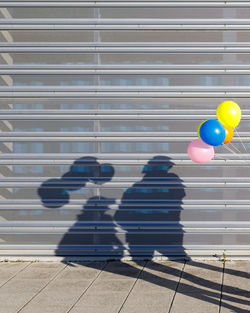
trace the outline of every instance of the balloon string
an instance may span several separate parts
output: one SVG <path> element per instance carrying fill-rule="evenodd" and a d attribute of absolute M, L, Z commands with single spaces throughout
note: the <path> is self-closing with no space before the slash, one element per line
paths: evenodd
<path fill-rule="evenodd" d="M 217 154 L 215 154 L 215 157 L 221 159 L 225 161 L 227 160 L 231 160 L 229 159 L 231 158 L 221 157 Z M 218 148 L 221 147 L 220 145 Z"/>
<path fill-rule="evenodd" d="M 216 160 L 218 158 L 225 161 L 228 160 L 230 160 L 230 158 L 223 157 L 225 158 L 218 156 L 220 155 L 216 154 L 215 155 Z M 242 159 L 242 161 L 247 162 L 246 160 Z M 237 153 L 236 155 L 238 156 Z M 230 150 L 230 152 L 231 152 L 231 151 Z M 234 152 L 234 154 L 235 154 L 235 153 Z"/>
<path fill-rule="evenodd" d="M 243 153 L 230 142 L 229 144 L 233 146 L 232 147 L 240 153 Z"/>
<path fill-rule="evenodd" d="M 237 153 L 225 145 L 223 145 L 223 147 L 232 153 L 239 157 L 240 157 Z"/>
<path fill-rule="evenodd" d="M 246 152 L 247 152 L 247 150 L 238 132 L 236 128 L 235 131 L 239 138 L 241 143 L 243 146 Z"/>
<path fill-rule="evenodd" d="M 224 145 L 223 146 L 223 147 L 234 154 L 238 157 L 240 158 L 240 156 L 231 149 L 228 147 Z M 241 159 L 243 162 L 248 163 L 246 160 L 242 159 Z"/>
<path fill-rule="evenodd" d="M 240 156 L 234 151 L 228 147 L 224 145 L 223 146 L 223 147 L 235 155 L 240 158 Z"/>

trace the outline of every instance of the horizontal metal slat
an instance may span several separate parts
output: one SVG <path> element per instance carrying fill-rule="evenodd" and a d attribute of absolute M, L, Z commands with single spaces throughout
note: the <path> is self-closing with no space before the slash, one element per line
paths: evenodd
<path fill-rule="evenodd" d="M 67 113 L 63 113 L 60 111 L 54 112 L 49 110 L 45 110 L 42 113 L 34 111 L 21 112 L 20 113 L 15 110 L 7 112 L 2 112 L 0 109 L 0 120 L 89 120 L 124 120 L 122 121 L 131 120 L 182 120 L 188 120 L 192 121 L 208 119 L 216 119 L 216 114 L 208 114 L 206 113 L 198 115 L 184 114 L 168 114 L 168 111 L 160 113 L 160 112 L 151 111 L 150 110 L 151 114 L 139 113 L 131 113 L 127 111 L 123 112 L 110 112 L 110 114 L 104 111 L 102 113 L 101 109 L 98 113 L 91 114 L 90 112 L 86 113 L 80 111 L 77 113 L 73 113 L 73 110 L 68 110 Z M 242 120 L 250 120 L 250 115 L 243 114 Z"/>
<path fill-rule="evenodd" d="M 159 155 L 163 158 L 154 159 L 155 155 L 154 153 L 93 153 L 89 154 L 83 153 L 45 153 L 41 154 L 33 153 L 0 153 L 0 160 L 26 160 L 28 156 L 30 159 L 37 160 L 41 159 L 48 160 L 54 159 L 52 160 L 58 161 L 62 159 L 67 160 L 78 160 L 78 164 L 81 164 L 79 158 L 86 157 L 90 157 L 89 163 L 91 163 L 91 157 L 98 159 L 98 162 L 114 160 L 124 160 L 125 157 L 127 160 L 136 161 L 152 161 L 152 163 L 165 163 L 167 162 L 165 158 L 169 159 L 171 163 L 172 159 L 179 160 L 188 160 L 189 158 L 186 153 L 173 153 L 163 154 Z M 224 153 L 219 155 L 226 158 L 230 156 L 235 159 L 236 157 L 228 153 Z M 243 154 L 246 158 L 250 158 L 250 153 Z M 96 162 L 92 160 L 93 164 Z"/>
<path fill-rule="evenodd" d="M 93 261 L 98 255 L 98 260 L 104 261 L 117 259 L 120 260 L 130 260 L 134 257 L 145 259 L 145 255 L 149 254 L 157 259 L 164 260 L 169 258 L 186 257 L 186 256 L 205 259 L 203 257 L 218 259 L 225 253 L 230 258 L 249 259 L 249 255 L 250 245 L 200 245 L 163 245 L 154 246 L 136 245 L 138 246 L 130 245 L 129 247 L 126 245 L 102 245 L 104 246 L 96 245 L 91 246 L 87 245 L 74 245 L 70 246 L 62 245 L 59 246 L 55 245 L 29 245 L 4 245 L 0 246 L 0 251 L 1 261 L 6 261 L 6 259 L 12 261 L 20 261 L 20 259 L 26 261 L 43 260 L 47 261 L 56 260 L 61 257 L 64 261 Z"/>
<path fill-rule="evenodd" d="M 239 199 L 235 200 L 231 200 L 225 199 L 226 200 L 203 199 L 197 200 L 195 199 L 190 200 L 185 199 L 179 200 L 159 200 L 155 199 L 151 200 L 126 200 L 126 203 L 120 199 L 112 199 L 112 204 L 121 205 L 150 205 L 171 206 L 169 207 L 187 205 L 192 206 L 219 205 L 223 205 L 226 207 L 236 205 L 245 205 L 249 206 L 249 199 L 245 200 Z M 0 198 L 0 205 L 41 205 L 41 201 L 37 199 L 21 199 L 1 200 Z M 71 205 L 80 205 L 82 206 L 86 204 L 91 205 L 91 204 L 104 205 L 110 205 L 110 200 L 106 200 L 76 199 L 71 199 L 70 202 Z M 52 204 L 53 201 L 50 200 Z"/>
<path fill-rule="evenodd" d="M 0 164 L 6 164 L 10 165 L 17 164 L 47 164 L 51 165 L 70 164 L 74 163 L 78 165 L 82 164 L 80 160 L 86 154 L 80 154 L 75 156 L 70 157 L 66 154 L 51 154 L 47 153 L 43 154 L 35 154 L 30 153 L 22 155 L 22 154 L 11 153 L 0 155 Z M 167 160 L 159 161 L 161 160 L 153 160 L 154 156 L 147 158 L 147 156 L 143 157 L 143 154 L 139 154 L 135 155 L 128 153 L 125 154 L 121 157 L 118 153 L 113 155 L 105 154 L 100 155 L 93 152 L 92 157 L 97 158 L 100 164 L 107 163 L 123 165 L 143 165 L 149 162 L 149 161 L 155 164 L 168 164 Z M 233 165 L 231 166 L 238 165 L 247 166 L 250 161 L 250 155 L 246 153 L 242 154 L 222 153 L 217 153 L 214 159 L 210 161 L 212 167 L 217 165 L 226 166 Z M 189 159 L 187 154 L 179 154 L 178 157 L 174 155 L 168 154 L 166 156 L 169 160 L 169 164 L 182 165 L 194 165 L 192 161 Z"/>
<path fill-rule="evenodd" d="M 171 110 L 167 109 L 163 110 L 104 110 L 43 110 L 19 110 L 13 109 L 11 110 L 0 110 L 0 120 L 140 120 L 200 120 L 212 118 L 216 118 L 215 110 L 199 110 L 199 114 L 196 110 Z M 250 110 L 242 110 L 242 120 L 250 120 Z"/>
<path fill-rule="evenodd" d="M 110 98 L 125 97 L 127 98 L 132 97 L 136 98 L 139 97 L 150 97 L 169 98 L 188 97 L 193 98 L 211 97 L 215 98 L 222 97 L 240 97 L 250 97 L 250 92 L 248 86 L 163 86 L 165 87 L 159 86 L 38 86 L 21 86 L 23 87 L 16 86 L 14 87 L 10 86 L 6 87 L 0 86 L 0 98 L 12 97 L 15 98 L 31 98 L 35 97 L 42 98 L 51 98 L 84 97 L 91 98 L 106 97 Z"/>
<path fill-rule="evenodd" d="M 206 42 L 194 41 L 190 42 L 186 41 L 162 42 L 151 41 L 141 42 L 135 41 L 137 42 L 128 41 L 124 42 L 124 41 L 120 42 L 116 41 L 114 42 L 104 41 L 102 42 L 98 41 L 82 42 L 68 41 L 60 42 L 58 41 L 54 42 L 50 41 L 38 42 L 20 42 L 17 41 L 13 42 L 1 42 L 1 47 L 50 47 L 90 47 L 94 48 L 101 47 L 128 47 L 132 48 L 143 47 L 152 47 L 150 48 L 159 47 L 202 47 L 206 48 L 213 47 L 250 47 L 250 43 L 245 41 L 241 42 L 231 41 L 220 42 L 216 41 L 212 42 Z"/>
<path fill-rule="evenodd" d="M 11 234 L 15 235 L 24 234 L 43 234 L 52 235 L 59 234 L 64 235 L 65 233 L 69 235 L 87 234 L 95 235 L 100 234 L 123 234 L 125 235 L 128 231 L 118 227 L 111 229 L 81 229 L 75 230 L 70 233 L 68 231 L 71 229 L 64 227 L 57 228 L 53 227 L 32 227 L 22 228 L 20 227 L 16 228 L 0 227 L 0 234 Z M 248 228 L 204 228 L 190 229 L 184 227 L 180 229 L 147 229 L 143 228 L 139 229 L 134 228 L 129 230 L 129 235 L 136 234 L 145 235 L 149 235 L 172 234 L 182 234 L 186 233 L 195 234 L 248 234 L 250 233 L 250 227 Z"/>
<path fill-rule="evenodd" d="M 79 229 L 90 228 L 114 228 L 114 226 L 122 228 L 123 227 L 127 229 L 148 228 L 158 228 L 171 229 L 193 228 L 197 229 L 212 228 L 250 228 L 250 222 L 242 221 L 190 221 L 182 221 L 180 225 L 180 221 L 128 221 L 74 221 L 68 221 L 0 221 L 0 228 L 9 228 L 13 227 L 20 228 L 51 227 L 66 227 L 74 229 L 79 228 Z"/>
<path fill-rule="evenodd" d="M 124 120 L 122 121 L 129 120 L 204 120 L 204 115 L 198 115 L 193 117 L 184 115 L 176 115 L 170 116 L 166 114 L 164 115 L 155 115 L 157 114 L 147 115 L 140 114 L 134 115 L 108 115 L 96 114 L 90 115 L 81 114 L 75 115 L 71 114 L 65 115 L 57 114 L 51 115 L 47 114 L 33 115 L 35 114 L 19 115 L 12 114 L 8 115 L 2 115 L 0 110 L 0 120 L 58 120 L 89 120 L 87 121 L 94 120 Z M 206 119 L 211 119 L 216 118 L 216 115 L 206 115 Z M 250 121 L 250 115 L 244 118 Z"/>
<path fill-rule="evenodd" d="M 143 142 L 147 141 L 152 142 L 152 141 L 171 142 L 169 141 L 176 142 L 178 141 L 181 142 L 189 140 L 194 140 L 197 136 L 196 132 L 191 135 L 181 136 L 176 135 L 176 136 L 169 134 L 164 136 L 160 131 L 159 134 L 152 135 L 145 133 L 141 135 L 134 133 L 130 135 L 126 133 L 120 133 L 122 134 L 114 133 L 110 133 L 110 135 L 102 133 L 103 134 L 96 134 L 77 132 L 79 133 L 53 133 L 45 132 L 39 135 L 39 134 L 35 132 L 23 133 L 19 132 L 13 133 L 6 133 L 2 132 L 0 135 L 0 142 L 37 142 L 35 141 L 44 142 L 69 142 L 79 142 L 77 141 L 86 142 L 110 142 L 108 141 L 117 142 L 125 141 L 134 142 Z M 241 137 L 241 139 L 246 141 L 250 141 L 250 136 L 248 137 Z M 240 138 L 236 138 L 233 142 L 240 142 Z"/>
<path fill-rule="evenodd" d="M 6 18 L 0 20 L 0 25 L 10 25 L 8 24 L 17 25 L 45 25 L 49 24 L 58 25 L 98 25 L 96 24 L 105 25 L 127 25 L 134 24 L 157 25 L 174 25 L 179 24 L 194 25 L 198 25 L 202 24 L 207 25 L 215 24 L 216 25 L 225 24 L 240 25 L 249 24 L 249 19 L 243 18 L 181 18 L 183 19 L 177 18 L 127 18 L 122 18 Z"/>
<path fill-rule="evenodd" d="M 148 115 L 157 114 L 161 115 L 163 114 L 167 114 L 171 117 L 172 116 L 185 115 L 189 116 L 210 115 L 214 115 L 214 109 L 207 109 L 199 108 L 199 113 L 197 113 L 197 109 L 168 109 L 170 108 L 162 109 L 104 109 L 59 109 L 61 110 L 55 109 L 23 109 L 0 109 L 0 115 L 11 114 L 16 114 L 21 115 L 34 114 L 38 115 L 40 114 L 61 115 L 74 114 L 78 115 L 79 114 L 90 115 L 94 114 L 111 115 L 132 115 L 139 114 Z M 246 109 L 242 109 L 243 114 L 242 119 L 246 115 L 250 115 L 250 110 Z"/>
<path fill-rule="evenodd" d="M 143 182 L 137 183 L 135 187 L 132 183 L 126 182 L 119 183 L 109 182 L 106 183 L 101 186 L 97 186 L 96 184 L 87 183 L 87 185 L 84 181 L 84 188 L 94 189 L 98 188 L 107 189 L 120 189 L 124 188 L 137 189 L 159 189 L 163 188 L 172 189 L 182 189 L 186 188 L 193 189 L 191 188 L 198 189 L 211 188 L 216 189 L 220 188 L 227 189 L 236 189 L 234 188 L 240 189 L 244 188 L 249 189 L 250 185 L 250 182 L 197 182 L 198 183 L 193 182 L 167 183 L 163 182 L 152 184 L 154 183 L 147 183 Z M 0 182 L 0 188 L 39 188 L 42 184 L 38 182 Z M 49 189 L 56 189 L 60 188 L 64 189 L 64 188 L 68 189 L 76 187 L 81 188 L 83 183 L 79 182 L 65 182 L 61 181 L 54 185 L 50 184 L 43 187 Z"/>
<path fill-rule="evenodd" d="M 250 74 L 250 66 L 243 64 L 236 65 L 232 64 L 218 65 L 211 64 L 207 65 L 200 64 L 190 65 L 191 64 L 175 65 L 158 64 L 152 65 L 148 64 L 138 65 L 129 64 L 123 65 L 124 64 L 110 65 L 66 65 L 28 65 L 0 65 L 0 75 L 56 75 L 60 74 L 67 75 L 116 75 L 133 75 L 146 74 L 151 75 L 170 74 L 176 75 L 181 74 L 197 75 L 204 74 L 223 75 Z"/>
<path fill-rule="evenodd" d="M 243 30 L 250 31 L 250 25 L 244 25 L 238 24 L 232 25 L 226 24 L 228 25 L 207 25 L 209 24 L 204 25 L 200 24 L 200 25 L 165 25 L 51 25 L 36 25 L 38 24 L 30 25 L 19 24 L 13 25 L 5 25 L 0 25 L 0 30 L 6 30 L 10 31 L 19 30 L 17 31 L 24 30 L 33 30 L 31 31 L 39 30 L 64 30 L 64 31 L 68 30 L 73 31 L 73 30 L 78 31 L 80 30 L 85 31 L 120 31 L 137 31 L 141 30 L 143 31 L 147 30 L 148 31 L 152 30 L 157 31 L 167 30 L 171 31 L 175 30 L 196 31 L 202 31 L 206 30 L 213 31 L 245 31 Z"/>
<path fill-rule="evenodd" d="M 181 30 L 235 30 L 250 30 L 249 19 L 195 19 L 118 19 L 45 19 L 31 19 L 2 19 L 0 22 L 0 29 L 5 30 L 116 30 Z"/>
<path fill-rule="evenodd" d="M 122 210 L 125 212 L 140 214 L 141 213 L 137 211 L 143 210 L 141 211 L 147 210 L 151 211 L 154 210 L 158 213 L 175 212 L 180 212 L 184 210 L 194 211 L 192 210 L 203 211 L 205 215 L 209 210 L 209 213 L 217 213 L 224 210 L 229 210 L 233 212 L 235 211 L 239 212 L 239 210 L 246 211 L 250 211 L 250 205 L 244 204 L 233 205 L 213 204 L 194 205 L 188 204 L 172 204 L 146 203 L 142 204 L 136 203 L 130 203 L 121 205 L 115 204 L 109 204 L 108 207 L 103 208 L 103 204 L 101 203 L 92 204 L 92 205 L 88 203 L 86 207 L 84 207 L 84 212 L 98 212 L 102 213 L 104 210 L 107 214 L 110 210 L 110 212 Z M 11 210 L 12 212 L 22 210 L 26 211 L 43 210 L 49 210 L 44 205 L 40 204 L 4 204 L 0 204 L 0 211 L 7 211 Z M 77 210 L 82 211 L 84 203 L 78 204 L 70 204 L 72 203 L 66 205 L 63 209 L 68 212 Z M 55 208 L 52 207 L 50 210 L 55 210 L 59 208 L 55 203 Z M 50 203 L 51 207 L 53 205 Z"/>
<path fill-rule="evenodd" d="M 4 137 L 4 136 L 0 137 L 0 142 L 80 142 L 78 141 L 85 142 L 156 142 L 187 142 L 192 140 L 197 139 L 197 135 L 191 136 L 186 136 L 185 138 L 179 137 L 161 137 L 157 136 L 147 137 L 146 136 L 142 137 L 121 137 L 123 136 L 117 137 L 104 137 L 100 136 L 92 137 L 74 136 L 68 137 L 70 136 L 64 137 L 55 136 L 45 137 L 46 136 L 36 137 L 31 135 L 24 137 L 16 137 L 12 136 L 12 137 L 8 136 Z M 250 141 L 250 136 L 248 137 L 242 137 L 241 139 L 245 141 Z M 236 139 L 232 142 L 240 142 L 240 139 Z"/>
<path fill-rule="evenodd" d="M 246 42 L 204 42 L 170 42 L 166 43 L 162 42 L 146 42 L 141 43 L 135 42 L 84 42 L 82 43 L 70 42 L 12 42 L 12 43 L 2 42 L 0 48 L 0 53 L 75 53 L 250 53 L 250 44 Z"/>
<path fill-rule="evenodd" d="M 66 160 L 62 158 L 61 160 L 47 159 L 31 159 L 27 156 L 26 160 L 0 160 L 0 165 L 51 165 L 55 166 L 64 165 L 72 165 L 76 160 Z M 237 155 L 237 159 L 230 159 L 231 155 L 226 158 L 217 153 L 215 159 L 211 160 L 209 164 L 211 167 L 216 166 L 250 166 L 250 159 L 246 159 L 245 154 Z M 125 160 L 108 160 L 113 165 L 145 165 L 145 161 L 141 160 L 129 160 L 123 159 Z M 193 162 L 190 160 L 171 160 L 171 164 L 175 166 L 194 166 Z M 105 163 L 97 161 L 101 164 Z"/>
<path fill-rule="evenodd" d="M 179 249 L 183 251 L 188 249 L 197 250 L 211 250 L 212 256 L 218 250 L 222 250 L 223 253 L 225 249 L 240 250 L 238 249 L 244 250 L 248 250 L 248 254 L 249 256 L 250 245 L 189 245 L 184 244 L 180 246 L 176 245 L 131 245 L 130 246 L 126 245 L 115 246 L 111 245 L 76 245 L 60 245 L 58 248 L 58 245 L 46 244 L 39 244 L 39 251 L 38 249 L 38 245 L 27 244 L 13 245 L 7 244 L 3 244 L 5 245 L 0 245 L 0 250 L 3 254 L 5 249 L 8 255 L 23 250 L 32 251 L 32 255 L 40 255 L 43 251 L 47 253 L 53 251 L 53 255 L 55 255 L 55 251 L 64 250 L 71 250 L 75 252 L 83 250 L 89 251 L 94 250 L 96 255 L 98 250 L 108 251 L 109 250 L 122 250 L 129 249 L 127 250 L 134 249 L 140 251 L 149 251 L 150 249 L 157 250 L 166 250 L 168 249 L 173 251 L 177 251 Z"/>
<path fill-rule="evenodd" d="M 200 110 L 198 115 L 196 110 L 126 110 L 58 110 L 18 110 L 14 109 L 12 110 L 0 110 L 0 120 L 135 120 L 139 119 L 148 120 L 156 120 L 160 119 L 169 120 L 184 120 L 188 119 L 197 120 L 202 120 L 206 115 L 206 118 L 215 118 L 216 116 L 213 110 Z M 246 119 L 250 119 L 250 111 L 244 109 L 244 113 L 242 118 Z"/>
<path fill-rule="evenodd" d="M 242 184 L 246 183 L 250 183 L 250 178 L 246 177 L 235 177 L 231 176 L 219 177 L 214 176 L 212 177 L 191 177 L 185 176 L 176 178 L 176 177 L 167 176 L 165 177 L 144 177 L 142 182 L 140 177 L 112 177 L 112 184 L 119 183 L 127 183 L 132 184 L 134 183 L 144 185 L 153 184 L 151 185 L 160 184 L 174 184 L 198 182 L 203 183 L 242 183 Z M 40 182 L 44 183 L 48 177 L 0 177 L 0 183 L 9 182 L 30 182 L 28 183 L 36 182 Z M 48 186 L 57 184 L 62 185 L 66 183 L 71 184 L 78 184 L 87 177 L 74 177 L 74 174 L 72 172 L 72 177 L 53 177 L 53 179 L 60 179 L 59 183 L 52 182 L 48 182 Z M 98 181 L 105 181 L 105 178 L 96 177 L 90 176 L 88 179 Z M 108 183 L 106 181 L 105 185 Z"/>
<path fill-rule="evenodd" d="M 46 99 L 81 99 L 85 98 L 92 99 L 107 99 L 118 99 L 116 98 L 122 99 L 124 98 L 129 99 L 133 99 L 137 98 L 142 99 L 154 98 L 156 99 L 160 98 L 173 99 L 180 99 L 184 98 L 188 99 L 207 98 L 230 98 L 228 99 L 237 98 L 250 98 L 250 92 L 225 92 L 221 91 L 215 92 L 212 91 L 208 92 L 169 92 L 148 92 L 144 91 L 132 92 L 56 92 L 0 92 L 0 99 L 11 98 L 18 98 L 22 99 L 24 98 L 31 99 L 29 98 Z"/>
<path fill-rule="evenodd" d="M 133 132 L 127 132 L 129 131 L 121 132 L 118 131 L 114 132 L 88 132 L 84 131 L 74 132 L 50 132 L 46 131 L 42 132 L 38 132 L 34 131 L 30 132 L 22 132 L 16 131 L 18 132 L 11 131 L 13 132 L 0 132 L 0 137 L 7 137 L 5 136 L 12 137 L 30 137 L 31 135 L 35 137 L 91 137 L 95 137 L 99 136 L 106 137 L 152 137 L 156 136 L 161 137 L 176 137 L 195 136 L 197 132 L 161 132 L 163 131 L 155 132 L 147 132 L 149 131 L 141 132 L 137 131 Z M 248 132 L 242 132 L 239 134 L 243 137 L 250 135 Z"/>
<path fill-rule="evenodd" d="M 109 212 L 123 210 L 124 213 L 128 211 L 131 213 L 135 212 L 137 214 L 139 210 L 155 210 L 159 213 L 166 213 L 166 211 L 173 212 L 180 212 L 183 210 L 199 210 L 208 210 L 210 213 L 214 211 L 215 212 L 221 211 L 227 209 L 234 211 L 235 209 L 238 213 L 238 210 L 250 211 L 250 205 L 244 204 L 233 205 L 217 204 L 205 204 L 201 205 L 181 204 L 173 204 L 145 203 L 142 204 L 138 203 L 130 203 L 121 205 L 115 204 L 109 204 L 108 207 L 103 208 L 103 203 L 88 204 L 88 205 L 84 209 L 84 211 L 88 211 L 92 212 L 95 211 L 104 212 L 102 211 Z M 45 209 L 44 205 L 40 204 L 0 204 L 0 211 L 13 210 L 11 211 L 28 210 L 43 210 Z M 82 211 L 83 209 L 83 203 L 81 204 L 68 204 L 63 210 L 73 211 L 78 210 Z M 55 210 L 56 208 L 51 208 L 51 210 Z"/>
<path fill-rule="evenodd" d="M 116 0 L 117 1 L 111 0 L 107 1 L 103 0 L 91 1 L 78 0 L 70 1 L 63 0 L 63 1 L 56 0 L 52 1 L 29 1 L 0 1 L 0 7 L 4 7 L 8 8 L 13 7 L 31 7 L 35 8 L 44 7 L 77 8 L 81 7 L 94 8 L 96 7 L 101 8 L 138 8 L 158 8 L 171 7 L 176 8 L 183 7 L 181 8 L 190 7 L 192 8 L 197 7 L 219 7 L 223 8 L 230 7 L 248 7 L 250 6 L 249 2 L 245 0 L 237 1 L 230 0 L 226 1 L 218 0 L 207 0 L 203 1 L 199 0 L 160 0 L 156 1 L 140 0 L 133 1 L 129 0 L 122 1 Z"/>
<path fill-rule="evenodd" d="M 92 158 L 98 159 L 98 162 L 105 162 L 112 160 L 124 160 L 125 157 L 127 160 L 136 161 L 140 161 L 147 162 L 155 157 L 155 154 L 151 153 L 142 153 L 144 154 L 136 153 L 92 153 L 91 155 L 83 153 L 45 153 L 41 154 L 31 153 L 0 153 L 0 160 L 26 160 L 28 156 L 29 159 L 36 160 L 42 159 L 43 160 L 53 160 L 57 162 L 63 158 L 65 160 L 71 160 L 78 161 L 78 164 L 81 164 L 80 158 L 85 157 L 89 158 L 90 156 L 89 164 L 95 163 Z M 163 162 L 166 163 L 165 155 L 171 163 L 171 159 L 188 160 L 188 156 L 184 153 L 176 154 L 170 153 L 166 155 L 162 154 L 163 159 L 155 159 L 151 161 L 156 164 Z M 223 154 L 224 157 L 229 156 L 229 154 Z M 250 158 L 250 154 L 247 154 L 246 157 Z"/>
<path fill-rule="evenodd" d="M 101 234 L 125 234 L 129 232 L 129 235 L 135 234 L 146 235 L 172 234 L 180 234 L 187 233 L 194 234 L 198 233 L 203 234 L 250 234 L 250 227 L 225 227 L 216 227 L 212 228 L 208 227 L 200 227 L 194 228 L 184 227 L 174 228 L 162 227 L 156 228 L 138 227 L 125 228 L 125 229 L 118 227 L 109 228 L 101 227 L 96 227 L 80 228 L 72 229 L 68 227 L 6 227 L 0 227 L 0 234 L 11 234 L 15 235 L 22 234 L 46 234 L 50 235 L 61 234 L 75 235 L 82 234 L 90 234 L 94 235 Z"/>
<path fill-rule="evenodd" d="M 138 142 L 153 141 L 170 142 L 174 141 L 177 142 L 181 142 L 189 140 L 194 140 L 197 136 L 197 132 L 0 132 L 0 142 L 14 142 L 27 141 L 25 142 L 42 141 L 48 142 L 55 141 L 68 141 L 75 142 L 80 141 L 85 142 L 114 141 L 112 142 L 129 141 Z M 233 142 L 250 141 L 250 134 L 247 132 L 241 132 L 238 137 L 234 137 Z"/>
<path fill-rule="evenodd" d="M 0 86 L 0 92 L 50 92 L 80 92 L 81 90 L 87 92 L 123 92 L 121 91 L 128 92 L 141 92 L 139 91 L 160 92 L 167 91 L 171 92 L 183 90 L 183 92 L 211 92 L 215 89 L 215 92 L 228 92 L 232 89 L 232 92 L 245 92 L 249 90 L 249 86 L 155 86 L 151 85 L 143 86 L 132 86 L 134 85 L 128 86 L 100 86 L 96 85 L 88 86 L 32 86 L 34 85 L 29 86 Z"/>
<path fill-rule="evenodd" d="M 112 98 L 113 97 L 127 97 L 125 98 L 134 97 L 161 97 L 173 98 L 184 97 L 211 97 L 215 98 L 222 97 L 250 97 L 250 92 L 248 86 L 20 86 L 0 86 L 0 98 L 12 97 L 15 98 L 23 97 L 27 98 L 40 97 L 48 98 L 85 97 L 89 98 L 104 97 Z"/>
<path fill-rule="evenodd" d="M 180 189 L 182 190 L 186 188 L 193 189 L 205 189 L 209 188 L 216 189 L 250 189 L 250 183 L 192 183 L 188 183 L 174 184 L 176 185 L 170 184 L 165 184 L 163 183 L 156 185 L 149 184 L 141 185 L 134 187 L 129 183 L 116 184 L 112 183 L 106 183 L 100 188 L 105 189 L 119 189 L 128 188 L 133 189 L 131 188 L 138 189 L 156 189 L 156 190 L 165 188 L 170 189 Z M 37 183 L 28 183 L 20 182 L 14 183 L 8 182 L 10 183 L 0 183 L 0 188 L 24 188 L 22 189 L 31 188 L 39 188 L 41 184 Z M 65 184 L 60 187 L 66 189 L 74 188 L 75 187 L 80 188 L 80 183 L 76 184 Z M 84 188 L 96 189 L 98 185 L 92 184 L 94 185 L 87 184 Z M 58 186 L 48 186 L 47 189 L 56 189 L 61 188 Z M 60 199 L 57 200 L 60 202 Z"/>

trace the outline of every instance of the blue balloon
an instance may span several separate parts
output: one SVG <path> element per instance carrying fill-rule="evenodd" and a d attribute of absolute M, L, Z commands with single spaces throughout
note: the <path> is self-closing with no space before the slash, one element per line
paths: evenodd
<path fill-rule="evenodd" d="M 213 146 L 217 146 L 223 144 L 226 134 L 224 126 L 218 121 L 216 120 L 209 120 L 202 124 L 202 125 L 200 129 L 200 136 L 203 141 L 207 144 Z"/>

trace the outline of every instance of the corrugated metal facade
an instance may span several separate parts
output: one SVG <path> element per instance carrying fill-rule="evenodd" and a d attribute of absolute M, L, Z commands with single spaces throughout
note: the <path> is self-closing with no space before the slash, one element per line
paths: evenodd
<path fill-rule="evenodd" d="M 0 148 L 0 255 L 33 255 L 110 256 L 137 255 L 149 257 L 153 255 L 184 256 L 221 254 L 223 250 L 238 255 L 249 255 L 250 241 L 250 179 L 249 175 L 250 157 L 249 151 L 250 112 L 248 108 L 250 93 L 250 1 L 187 1 L 155 1 L 104 1 L 45 1 L 0 1 L 0 115 L 1 119 Z M 231 148 L 238 153 L 233 153 L 223 147 L 216 148 L 216 158 L 208 164 L 198 166 L 189 160 L 186 151 L 188 143 L 196 137 L 197 126 L 204 119 L 215 118 L 216 108 L 225 98 L 238 102 L 243 112 L 243 118 L 238 129 L 245 146 L 236 135 Z"/>

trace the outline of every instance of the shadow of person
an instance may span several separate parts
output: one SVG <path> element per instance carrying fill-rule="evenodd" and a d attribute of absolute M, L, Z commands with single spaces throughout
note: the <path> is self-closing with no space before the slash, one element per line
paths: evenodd
<path fill-rule="evenodd" d="M 117 238 L 115 233 L 102 235 L 98 230 L 108 224 L 112 231 L 115 227 L 112 217 L 109 214 L 109 205 L 114 204 L 115 200 L 96 195 L 86 200 L 86 203 L 80 213 L 75 217 L 76 221 L 63 236 L 56 250 L 56 255 L 65 256 L 63 262 L 67 261 L 66 255 L 79 254 L 86 254 L 87 250 L 91 255 L 91 251 L 95 246 L 94 250 L 101 249 L 105 243 L 113 246 L 122 244 Z M 92 183 L 96 185 L 96 190 L 103 184 L 110 181 L 114 175 L 115 171 L 112 165 L 107 163 L 101 165 L 93 156 L 79 158 L 74 162 L 69 171 L 62 175 L 61 179 L 49 179 L 42 184 L 38 190 L 38 193 L 44 206 L 48 208 L 53 208 L 57 209 L 69 203 L 70 197 L 70 192 L 74 193 L 76 191 L 86 187 L 86 183 Z M 83 245 L 86 248 L 82 249 Z"/>
<path fill-rule="evenodd" d="M 59 208 L 69 203 L 70 197 L 69 192 L 78 190 L 84 187 L 88 181 L 89 182 L 100 184 L 110 180 L 114 174 L 114 170 L 112 166 L 108 164 L 100 165 L 95 157 L 88 156 L 77 159 L 71 166 L 69 171 L 64 174 L 60 179 L 56 178 L 50 179 L 41 184 L 37 191 L 40 198 L 44 206 L 48 208 Z"/>
<path fill-rule="evenodd" d="M 115 215 L 114 218 L 119 225 L 125 218 L 125 209 L 128 227 L 125 227 L 126 237 L 125 242 L 128 246 L 128 253 L 132 258 L 140 256 L 150 259 L 155 255 L 166 255 L 169 257 L 180 257 L 184 258 L 186 255 L 183 246 L 183 230 L 180 221 L 180 213 L 182 209 L 182 200 L 185 196 L 185 191 L 181 179 L 174 173 L 171 170 L 174 164 L 169 157 L 159 155 L 150 160 L 144 167 L 142 172 L 144 175 L 141 180 L 133 185 L 124 192 L 119 209 Z"/>
<path fill-rule="evenodd" d="M 77 215 L 77 221 L 68 232 L 64 235 L 59 244 L 57 249 L 56 254 L 61 256 L 65 256 L 65 248 L 70 247 L 71 246 L 72 253 L 74 253 L 72 247 L 74 246 L 80 250 L 73 255 L 92 255 L 97 257 L 104 254 L 103 250 L 107 250 L 109 255 L 115 254 L 115 250 L 122 244 L 115 232 L 116 224 L 110 213 L 110 206 L 116 203 L 115 199 L 108 198 L 100 196 L 95 196 L 90 198 L 89 198 L 80 214 Z M 66 256 L 63 261 L 64 263 L 73 258 Z M 113 249 L 109 249 L 111 245 Z"/>

